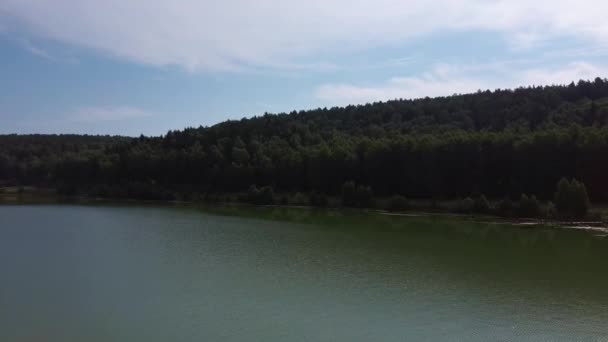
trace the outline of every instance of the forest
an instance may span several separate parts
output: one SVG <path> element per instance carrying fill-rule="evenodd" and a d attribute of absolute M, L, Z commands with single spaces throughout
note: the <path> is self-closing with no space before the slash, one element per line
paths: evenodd
<path fill-rule="evenodd" d="M 405 209 L 410 202 L 427 201 L 432 206 L 443 201 L 456 201 L 455 211 L 484 211 L 490 207 L 505 214 L 518 208 L 520 216 L 539 216 L 529 202 L 541 203 L 545 211 L 566 206 L 558 197 L 559 187 L 566 194 L 567 183 L 584 195 L 582 201 L 601 203 L 608 200 L 608 79 L 598 78 L 566 85 L 538 86 L 481 91 L 436 98 L 402 99 L 358 105 L 263 115 L 227 121 L 208 127 L 192 127 L 169 132 L 159 137 L 137 137 L 70 135 L 0 135 L 0 187 L 29 186 L 52 188 L 65 195 L 140 199 L 219 200 L 232 199 L 260 204 L 292 204 L 331 205 L 331 198 L 340 199 L 340 206 L 373 207 L 383 199 L 385 208 Z M 574 216 L 583 216 L 587 210 L 562 209 Z"/>

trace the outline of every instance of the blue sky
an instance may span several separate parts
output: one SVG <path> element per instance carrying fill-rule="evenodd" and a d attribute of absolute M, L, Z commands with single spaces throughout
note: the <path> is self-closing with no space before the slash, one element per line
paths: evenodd
<path fill-rule="evenodd" d="M 564 84 L 574 80 L 608 76 L 608 5 L 603 1 L 578 1 L 574 7 L 571 1 L 519 1 L 442 0 L 434 1 L 384 0 L 334 1 L 226 0 L 221 2 L 204 0 L 161 1 L 155 0 L 2 0 L 0 4 L 0 133 L 85 133 L 89 134 L 158 135 L 172 129 L 203 125 L 260 114 L 401 98 L 413 98 L 537 84 Z"/>

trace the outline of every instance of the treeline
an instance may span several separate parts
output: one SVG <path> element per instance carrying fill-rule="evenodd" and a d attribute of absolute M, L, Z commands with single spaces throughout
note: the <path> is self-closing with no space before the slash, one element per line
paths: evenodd
<path fill-rule="evenodd" d="M 0 136 L 0 181 L 4 184 L 50 186 L 68 194 L 159 199 L 200 197 L 215 198 L 226 193 L 254 194 L 242 200 L 261 203 L 271 189 L 274 194 L 299 194 L 324 202 L 323 198 L 342 198 L 344 187 L 354 186 L 353 195 L 362 198 L 365 192 L 379 198 L 425 199 L 439 201 L 472 198 L 506 199 L 519 203 L 523 194 L 542 202 L 553 201 L 558 181 L 563 178 L 580 180 L 593 201 L 608 201 L 608 80 L 599 78 L 563 86 L 530 87 L 511 90 L 480 91 L 472 94 L 412 100 L 396 100 L 356 106 L 328 108 L 263 116 L 221 123 L 211 127 L 188 128 L 181 131 L 170 131 L 165 136 L 132 138 L 81 136 Z M 344 205 L 365 207 L 370 204 L 360 201 Z"/>
<path fill-rule="evenodd" d="M 342 187 L 341 199 L 339 204 L 345 207 L 366 208 L 376 208 L 396 212 L 401 212 L 411 210 L 419 210 L 443 212 L 450 212 L 471 215 L 477 214 L 509 217 L 559 219 L 586 218 L 590 208 L 590 203 L 585 185 L 579 181 L 562 178 L 556 186 L 556 190 L 551 200 L 541 201 L 536 196 L 523 194 L 516 200 L 506 197 L 498 201 L 490 202 L 485 195 L 480 194 L 453 201 L 445 201 L 441 202 L 434 200 L 425 203 L 418 201 L 412 203 L 405 197 L 401 195 L 395 195 L 386 200 L 377 199 L 369 186 L 357 186 L 352 182 L 345 183 Z M 302 194 L 296 193 L 294 197 L 279 197 L 283 204 L 296 204 L 306 198 Z M 272 197 L 272 189 L 267 188 L 265 197 L 261 203 L 252 202 L 250 197 L 246 198 L 252 203 L 259 204 L 272 204 L 277 203 L 277 197 Z M 315 199 L 312 195 L 309 199 L 309 204 L 317 206 Z M 321 206 L 327 205 L 327 199 Z"/>

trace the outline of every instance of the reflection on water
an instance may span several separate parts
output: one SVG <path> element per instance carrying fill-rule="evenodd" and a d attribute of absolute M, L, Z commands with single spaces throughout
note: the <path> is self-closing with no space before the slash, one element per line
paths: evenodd
<path fill-rule="evenodd" d="M 0 269 L 5 277 L 0 284 L 0 340 L 17 341 L 45 340 L 130 341 L 206 341 L 295 341 L 512 340 L 544 341 L 599 340 L 608 335 L 608 276 L 606 266 L 608 241 L 584 232 L 554 230 L 549 228 L 523 229 L 451 219 L 407 218 L 346 212 L 292 209 L 155 207 L 127 206 L 0 206 Z"/>

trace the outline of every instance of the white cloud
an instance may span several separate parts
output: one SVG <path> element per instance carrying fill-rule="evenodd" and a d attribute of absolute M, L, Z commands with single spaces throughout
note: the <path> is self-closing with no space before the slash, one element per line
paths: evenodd
<path fill-rule="evenodd" d="M 339 84 L 328 84 L 322 85 L 316 89 L 315 96 L 324 102 L 333 105 L 342 105 L 356 103 L 363 103 L 401 98 L 415 98 L 451 95 L 457 93 L 468 93 L 480 90 L 503 88 L 512 88 L 524 85 L 535 85 L 565 84 L 582 79 L 591 79 L 608 76 L 608 68 L 584 62 L 573 62 L 563 66 L 548 68 L 526 68 L 522 69 L 507 62 L 476 65 L 436 65 L 432 71 L 419 75 L 404 77 L 394 77 L 381 84 L 369 85 Z"/>
<path fill-rule="evenodd" d="M 552 37 L 575 36 L 606 47 L 608 40 L 608 21 L 604 19 L 608 10 L 608 3 L 604 0 L 582 0 L 575 3 L 569 0 L 438 0 L 425 2 L 410 0 L 309 0 L 305 1 L 285 0 L 183 0 L 179 1 L 159 0 L 1 0 L 0 12 L 9 24 L 15 22 L 26 27 L 32 34 L 79 46 L 98 50 L 113 56 L 155 66 L 178 65 L 188 69 L 221 70 L 238 70 L 250 67 L 290 67 L 299 58 L 314 56 L 333 50 L 364 49 L 385 44 L 398 44 L 421 35 L 459 30 L 486 30 L 499 32 L 516 47 L 525 48 Z"/>
<path fill-rule="evenodd" d="M 607 67 L 585 62 L 571 62 L 567 66 L 559 68 L 537 68 L 523 71 L 519 73 L 518 77 L 526 82 L 525 84 L 534 84 L 538 85 L 553 84 L 567 84 L 571 82 L 576 82 L 581 79 L 586 80 L 592 80 L 597 77 L 608 78 L 608 69 Z"/>
<path fill-rule="evenodd" d="M 137 119 L 151 117 L 153 114 L 138 108 L 125 106 L 119 107 L 87 107 L 76 110 L 69 118 L 72 122 L 93 123 L 112 121 L 119 121 Z"/>

